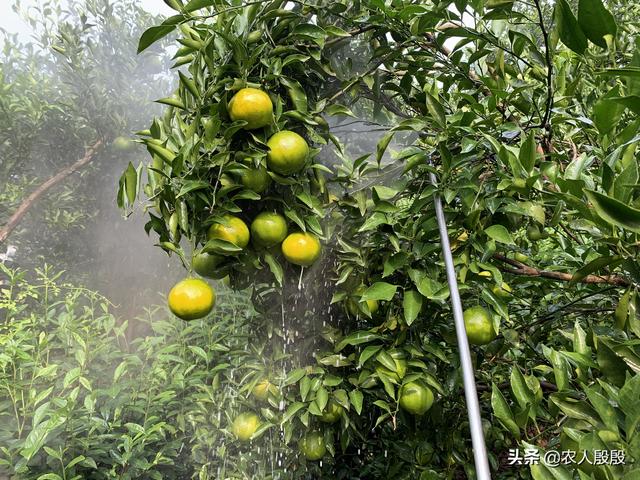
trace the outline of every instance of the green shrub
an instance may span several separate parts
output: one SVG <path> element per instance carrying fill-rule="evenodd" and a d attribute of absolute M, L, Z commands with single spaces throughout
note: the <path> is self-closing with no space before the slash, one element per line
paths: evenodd
<path fill-rule="evenodd" d="M 214 452 L 208 449 L 225 434 L 217 428 L 223 419 L 218 413 L 230 405 L 216 398 L 221 375 L 228 376 L 232 370 L 222 357 L 243 338 L 242 324 L 248 310 L 239 297 L 223 294 L 221 303 L 210 319 L 187 324 L 169 317 L 164 308 L 149 309 L 145 318 L 135 320 L 147 324 L 148 336 L 127 342 L 127 322 L 120 322 L 111 314 L 108 300 L 96 293 L 65 283 L 46 266 L 29 282 L 25 273 L 0 266 L 7 280 L 0 293 L 0 427 L 0 471 L 19 479 L 102 479 L 191 478 L 199 463 L 205 464 Z"/>

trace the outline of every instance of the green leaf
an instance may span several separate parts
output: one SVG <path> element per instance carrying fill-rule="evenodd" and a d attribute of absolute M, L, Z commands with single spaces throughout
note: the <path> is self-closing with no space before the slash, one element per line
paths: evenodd
<path fill-rule="evenodd" d="M 484 230 L 487 235 L 494 240 L 501 243 L 515 245 L 513 238 L 506 228 L 502 225 L 492 225 Z"/>
<path fill-rule="evenodd" d="M 205 181 L 199 180 L 187 180 L 182 186 L 176 197 L 177 198 L 181 197 L 193 191 L 207 188 L 211 187 L 210 183 Z"/>
<path fill-rule="evenodd" d="M 584 402 L 571 399 L 564 399 L 554 394 L 550 397 L 552 402 L 558 406 L 567 417 L 579 420 L 583 420 L 597 427 L 602 425 L 600 421 L 598 420 L 596 412 Z"/>
<path fill-rule="evenodd" d="M 510 431 L 513 436 L 519 439 L 520 437 L 520 430 L 514 419 L 512 411 L 496 384 L 492 382 L 492 388 L 491 403 L 494 414 L 503 425 L 506 428 Z"/>
<path fill-rule="evenodd" d="M 319 410 L 322 412 L 324 409 L 328 401 L 329 397 L 327 390 L 323 387 L 320 387 L 317 392 L 316 395 L 315 401 L 317 405 Z"/>
<path fill-rule="evenodd" d="M 383 136 L 378 143 L 376 148 L 377 152 L 376 158 L 378 166 L 380 166 L 382 158 L 389 144 L 395 133 L 395 131 L 390 131 Z"/>
<path fill-rule="evenodd" d="M 629 66 L 622 68 L 610 68 L 602 71 L 594 72 L 598 75 L 608 76 L 621 77 L 640 78 L 640 67 Z"/>
<path fill-rule="evenodd" d="M 533 392 L 532 392 L 527 384 L 525 379 L 517 367 L 513 367 L 511 373 L 510 382 L 511 388 L 518 403 L 523 410 L 526 407 L 535 403 L 535 397 Z"/>
<path fill-rule="evenodd" d="M 590 403 L 597 413 L 607 429 L 617 433 L 618 432 L 617 417 L 616 411 L 609 402 L 609 400 L 602 395 L 595 387 L 584 386 L 584 390 Z"/>
<path fill-rule="evenodd" d="M 343 339 L 336 345 L 335 350 L 337 353 L 343 349 L 348 345 L 357 345 L 370 342 L 381 338 L 381 336 L 377 334 L 367 331 L 356 331 Z"/>
<path fill-rule="evenodd" d="M 350 390 L 349 393 L 349 399 L 355 410 L 358 415 L 361 415 L 364 397 L 363 393 L 359 390 Z"/>
<path fill-rule="evenodd" d="M 640 398 L 640 375 L 635 375 L 628 380 L 620 390 L 619 395 L 619 405 L 625 415 L 625 430 L 628 438 L 633 438 L 635 430 L 637 429 L 640 424 L 640 402 L 638 401 Z"/>
<path fill-rule="evenodd" d="M 572 277 L 571 282 L 575 283 L 579 282 L 587 276 L 602 269 L 606 267 L 614 268 L 622 262 L 623 258 L 619 256 L 602 256 L 590 262 L 575 272 Z"/>
<path fill-rule="evenodd" d="M 583 54 L 587 47 L 587 39 L 578 22 L 572 12 L 566 0 L 558 0 L 555 7 L 555 21 L 560 40 L 570 49 L 579 54 Z"/>
<path fill-rule="evenodd" d="M 216 0 L 192 0 L 184 6 L 184 11 L 188 12 L 192 12 L 206 7 L 213 6 L 217 3 Z"/>
<path fill-rule="evenodd" d="M 283 384 L 285 386 L 291 385 L 298 382 L 300 380 L 306 375 L 306 370 L 303 368 L 297 368 L 299 369 L 295 369 L 288 374 Z"/>
<path fill-rule="evenodd" d="M 359 357 L 358 364 L 359 367 L 363 366 L 366 362 L 369 359 L 379 351 L 382 347 L 383 346 L 376 345 L 378 346 L 370 345 L 372 346 L 367 346 L 361 353 Z"/>
<path fill-rule="evenodd" d="M 619 201 L 604 194 L 591 190 L 583 190 L 599 216 L 610 224 L 638 233 L 640 233 L 640 210 L 635 209 Z"/>
<path fill-rule="evenodd" d="M 287 423 L 295 414 L 305 406 L 305 404 L 301 402 L 294 402 L 288 406 L 282 418 L 281 424 Z"/>
<path fill-rule="evenodd" d="M 267 252 L 264 258 L 279 285 L 282 285 L 282 281 L 284 275 L 282 267 L 275 257 L 271 253 Z"/>
<path fill-rule="evenodd" d="M 446 117 L 445 112 L 441 104 L 435 97 L 425 90 L 427 108 L 429 112 L 437 124 L 440 128 L 445 129 L 446 127 Z"/>
<path fill-rule="evenodd" d="M 531 174 L 535 165 L 536 160 L 537 156 L 536 149 L 537 146 L 535 138 L 534 131 L 530 129 L 529 135 L 525 139 L 522 144 L 520 148 L 519 155 L 519 161 L 520 163 L 528 174 Z"/>
<path fill-rule="evenodd" d="M 404 292 L 403 301 L 403 308 L 404 316 L 405 320 L 409 326 L 414 322 L 420 312 L 422 308 L 423 302 L 423 297 L 418 291 L 414 290 L 409 290 Z"/>
<path fill-rule="evenodd" d="M 306 94 L 300 83 L 295 80 L 289 79 L 283 77 L 279 80 L 286 88 L 294 106 L 297 111 L 303 113 L 307 113 L 308 109 L 308 103 Z"/>
<path fill-rule="evenodd" d="M 130 161 L 124 174 L 125 188 L 126 195 L 128 203 L 130 206 L 134 204 L 137 195 L 138 185 L 138 176 L 137 172 L 135 168 Z"/>
<path fill-rule="evenodd" d="M 604 36 L 609 35 L 615 37 L 617 30 L 617 26 L 613 16 L 604 6 L 600 0 L 579 0 L 578 13 L 578 22 L 582 30 L 588 39 L 595 44 L 603 48 L 607 48 L 607 44 Z"/>
<path fill-rule="evenodd" d="M 169 18 L 160 25 L 151 27 L 144 32 L 140 38 L 137 50 L 138 54 L 145 50 L 151 45 L 172 32 L 176 27 L 180 23 L 184 20 L 184 16 L 180 15 L 176 15 Z"/>
<path fill-rule="evenodd" d="M 393 285 L 385 282 L 376 282 L 365 291 L 362 296 L 360 301 L 364 302 L 368 300 L 379 300 L 388 301 L 392 300 L 397 290 L 397 285 Z"/>

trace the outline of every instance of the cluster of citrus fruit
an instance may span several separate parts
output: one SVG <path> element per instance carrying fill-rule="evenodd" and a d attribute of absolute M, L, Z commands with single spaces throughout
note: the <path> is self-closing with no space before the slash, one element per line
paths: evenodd
<path fill-rule="evenodd" d="M 300 439 L 298 443 L 298 447 L 301 454 L 309 461 L 317 461 L 322 459 L 327 451 L 325 435 L 319 430 L 312 430 L 305 433 Z M 256 434 L 262 423 L 259 416 L 252 412 L 243 412 L 236 416 L 231 425 L 231 432 L 236 439 L 241 442 L 248 442 L 252 440 Z M 339 417 L 336 416 L 336 422 Z"/>
<path fill-rule="evenodd" d="M 302 231 L 290 232 L 285 216 L 276 211 L 262 211 L 255 216 L 249 226 L 241 217 L 225 214 L 215 218 L 206 235 L 208 241 L 215 240 L 234 245 L 234 253 L 225 255 L 200 251 L 193 254 L 192 261 L 193 270 L 202 277 L 220 279 L 226 275 L 226 269 L 220 267 L 231 255 L 240 253 L 250 245 L 258 251 L 271 251 L 279 247 L 283 256 L 289 263 L 304 267 L 311 266 L 321 255 L 321 245 L 319 239 L 311 233 Z M 306 168 L 309 155 L 309 146 L 302 136 L 290 130 L 282 130 L 270 136 L 267 143 L 266 165 L 248 167 L 239 174 L 241 183 L 248 189 L 262 195 L 269 188 L 271 181 L 270 172 L 283 176 L 298 174 Z M 189 277 L 175 285 L 169 295 L 168 301 L 171 311 L 177 316 L 185 320 L 201 318 L 207 315 L 214 306 L 216 292 L 204 281 Z M 273 124 L 273 104 L 267 92 L 254 88 L 243 88 L 232 97 L 228 104 L 229 117 L 233 121 L 244 121 L 244 130 L 257 130 Z"/>

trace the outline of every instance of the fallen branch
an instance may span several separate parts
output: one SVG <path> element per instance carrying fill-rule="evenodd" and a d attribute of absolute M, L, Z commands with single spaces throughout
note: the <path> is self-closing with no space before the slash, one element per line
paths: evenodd
<path fill-rule="evenodd" d="M 507 257 L 501 254 L 495 253 L 492 258 L 509 265 L 515 268 L 503 267 L 498 267 L 501 271 L 515 275 L 521 275 L 526 276 L 547 278 L 553 280 L 569 282 L 573 280 L 573 275 L 569 273 L 541 270 L 537 268 L 529 266 L 519 261 Z M 578 281 L 579 283 L 598 284 L 607 284 L 619 286 L 627 286 L 631 284 L 626 278 L 615 275 L 588 275 Z"/>
<path fill-rule="evenodd" d="M 55 185 L 59 183 L 77 170 L 89 163 L 93 158 L 98 148 L 103 142 L 100 140 L 87 149 L 84 156 L 73 164 L 65 168 L 43 183 L 25 199 L 23 201 L 18 208 L 9 219 L 7 223 L 0 229 L 0 244 L 5 241 L 10 234 L 17 226 L 25 215 L 42 195 Z"/>

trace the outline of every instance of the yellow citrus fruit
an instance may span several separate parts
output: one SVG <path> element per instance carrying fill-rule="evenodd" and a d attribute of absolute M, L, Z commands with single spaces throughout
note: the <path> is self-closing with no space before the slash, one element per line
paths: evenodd
<path fill-rule="evenodd" d="M 249 230 L 244 221 L 237 217 L 226 215 L 224 218 L 225 224 L 220 223 L 216 223 L 211 226 L 208 231 L 208 239 L 221 239 L 232 243 L 242 248 L 246 247 L 249 243 L 250 235 Z"/>
<path fill-rule="evenodd" d="M 251 130 L 261 128 L 271 123 L 273 115 L 273 105 L 268 94 L 261 90 L 253 88 L 243 88 L 236 93 L 229 102 L 228 107 L 230 118 L 234 121 L 243 120 L 248 123 L 243 127 L 246 130 Z"/>
<path fill-rule="evenodd" d="M 410 382 L 402 386 L 400 393 L 399 403 L 401 408 L 411 414 L 420 416 L 430 409 L 434 400 L 434 396 L 431 390 L 420 382 Z"/>
<path fill-rule="evenodd" d="M 333 423 L 337 422 L 340 418 L 344 409 L 340 404 L 335 401 L 336 400 L 331 399 L 327 404 L 321 417 L 321 421 L 327 423 Z"/>
<path fill-rule="evenodd" d="M 234 436 L 241 441 L 249 441 L 260 425 L 260 418 L 255 414 L 248 411 L 237 416 L 234 420 L 231 429 Z"/>
<path fill-rule="evenodd" d="M 309 432 L 300 441 L 299 448 L 307 460 L 314 461 L 320 460 L 326 453 L 326 447 L 323 435 L 319 432 Z"/>
<path fill-rule="evenodd" d="M 303 266 L 310 266 L 320 257 L 321 249 L 321 244 L 317 237 L 309 233 L 297 232 L 291 234 L 286 237 L 281 246 L 283 254 L 287 261 L 296 265 Z"/>
<path fill-rule="evenodd" d="M 243 170 L 240 176 L 241 183 L 247 188 L 257 193 L 263 193 L 269 186 L 271 182 L 271 178 L 266 168 L 262 166 Z"/>
<path fill-rule="evenodd" d="M 495 339 L 497 335 L 493 325 L 493 322 L 490 314 L 486 309 L 481 306 L 475 306 L 465 310 L 463 316 L 468 340 L 471 344 L 478 345 L 485 345 Z"/>
<path fill-rule="evenodd" d="M 267 248 L 279 244 L 287 237 L 288 229 L 286 219 L 280 214 L 273 212 L 262 212 L 256 216 L 251 225 L 251 237 L 255 245 Z"/>
<path fill-rule="evenodd" d="M 273 171 L 282 175 L 290 175 L 299 172 L 305 165 L 309 152 L 309 148 L 305 138 L 294 132 L 285 130 L 277 133 L 270 137 L 267 143 L 269 150 L 267 157 L 267 165 Z"/>
<path fill-rule="evenodd" d="M 269 391 L 271 384 L 268 379 L 264 379 L 258 383 L 253 387 L 252 392 L 253 396 L 260 400 L 265 400 L 268 396 Z"/>
<path fill-rule="evenodd" d="M 198 275 L 209 278 L 217 278 L 218 266 L 221 262 L 223 260 L 221 256 L 204 252 L 200 252 L 193 256 L 192 261 L 192 265 L 194 270 Z"/>
<path fill-rule="evenodd" d="M 168 297 L 168 305 L 173 314 L 184 320 L 192 320 L 204 317 L 212 310 L 215 304 L 216 296 L 214 291 L 205 281 L 195 278 L 187 278 L 177 283 L 170 291 Z"/>

